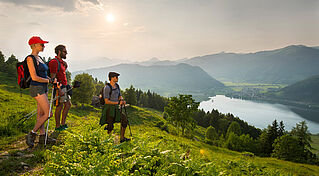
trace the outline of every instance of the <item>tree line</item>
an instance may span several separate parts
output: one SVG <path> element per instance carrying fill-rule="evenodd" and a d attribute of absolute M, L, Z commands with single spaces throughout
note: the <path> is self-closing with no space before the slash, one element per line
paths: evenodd
<path fill-rule="evenodd" d="M 16 66 L 19 61 L 16 57 L 15 55 L 11 54 L 11 56 L 6 59 L 6 58 L 0 50 L 0 72 L 7 73 L 8 75 L 12 75 L 16 76 L 17 72 Z M 70 84 L 71 80 L 71 74 L 67 69 L 66 74 L 67 80 Z M 49 57 L 47 61 L 44 57 L 43 59 L 45 63 L 47 63 L 53 58 Z M 24 57 L 23 59 L 25 59 Z"/>
<path fill-rule="evenodd" d="M 100 94 L 102 89 L 103 89 L 107 82 L 105 81 L 104 83 L 96 78 L 94 78 L 90 75 L 86 73 L 82 73 L 75 76 L 74 81 L 78 81 L 82 82 L 81 87 L 74 89 L 72 100 L 75 103 L 85 104 L 89 104 L 91 103 L 95 105 L 98 101 L 98 97 Z M 166 106 L 168 102 L 168 98 L 160 96 L 160 95 L 156 93 L 149 90 L 147 92 L 143 92 L 141 89 L 137 89 L 132 85 L 131 84 L 130 88 L 126 88 L 125 90 L 121 90 L 121 93 L 127 103 L 132 105 L 136 105 L 142 107 L 152 108 L 160 111 L 164 111 L 164 107 Z M 94 103 L 94 98 L 92 97 L 95 97 L 95 101 Z"/>
<path fill-rule="evenodd" d="M 1 51 L 0 52 L 0 72 L 8 73 L 8 74 L 12 75 L 16 75 L 16 64 L 18 63 L 18 59 L 12 54 L 6 61 L 5 57 Z"/>

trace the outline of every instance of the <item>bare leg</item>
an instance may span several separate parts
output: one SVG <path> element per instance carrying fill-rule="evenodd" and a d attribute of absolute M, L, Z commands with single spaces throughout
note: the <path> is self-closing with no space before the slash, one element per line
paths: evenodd
<path fill-rule="evenodd" d="M 39 128 L 41 133 L 42 131 L 41 127 L 42 129 L 43 127 L 43 132 L 44 130 L 44 124 L 47 119 L 48 119 L 49 115 L 49 109 L 50 107 L 47 95 L 45 94 L 41 94 L 43 95 L 39 95 L 36 97 L 35 98 L 37 102 L 38 106 L 38 110 L 39 114 L 37 118 L 37 121 L 33 130 L 34 132 L 38 132 Z"/>
<path fill-rule="evenodd" d="M 71 103 L 72 102 L 68 101 L 64 103 L 64 108 L 62 114 L 62 119 L 61 124 L 64 125 L 65 125 L 66 119 L 68 113 L 70 108 L 71 108 Z"/>
<path fill-rule="evenodd" d="M 38 122 L 40 118 L 40 117 L 44 115 L 44 112 L 42 112 L 38 103 L 37 104 L 37 118 L 36 118 Z M 41 125 L 39 129 L 40 133 L 40 134 L 44 134 L 45 132 L 45 125 L 43 125 L 45 124 Z"/>
<path fill-rule="evenodd" d="M 57 129 L 60 125 L 60 123 L 61 111 L 63 107 L 63 103 L 61 103 L 56 107 L 55 114 L 56 127 Z"/>
<path fill-rule="evenodd" d="M 126 128 L 125 128 L 121 126 L 120 137 L 121 140 L 124 139 L 124 136 Z"/>

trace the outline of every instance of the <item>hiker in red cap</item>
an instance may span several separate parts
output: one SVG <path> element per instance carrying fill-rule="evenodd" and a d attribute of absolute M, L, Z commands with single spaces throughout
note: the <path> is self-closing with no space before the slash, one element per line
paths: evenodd
<path fill-rule="evenodd" d="M 48 83 L 52 82 L 50 78 L 47 75 L 48 67 L 42 59 L 38 54 L 44 50 L 44 44 L 49 42 L 47 41 L 43 41 L 39 36 L 34 36 L 29 39 L 28 45 L 29 44 L 33 52 L 27 57 L 27 65 L 31 76 L 30 91 L 31 96 L 37 101 L 37 118 L 36 123 L 32 131 L 27 134 L 26 138 L 26 142 L 28 146 L 33 147 L 37 134 L 35 133 L 39 130 L 40 132 L 39 143 L 44 145 L 45 141 L 45 128 L 44 124 L 50 115 L 51 115 L 49 111 L 50 107 L 48 99 Z M 56 141 L 52 138 L 48 138 L 46 143 L 53 143 Z M 53 83 L 57 83 L 55 79 Z"/>
<path fill-rule="evenodd" d="M 65 46 L 63 45 L 59 45 L 55 47 L 55 51 L 56 55 L 55 58 L 50 61 L 48 65 L 49 65 L 50 71 L 50 77 L 53 78 L 57 78 L 57 81 L 61 83 L 62 85 L 60 89 L 59 90 L 55 90 L 55 96 L 56 96 L 60 97 L 56 100 L 56 107 L 55 114 L 56 126 L 55 130 L 59 132 L 64 130 L 69 127 L 66 123 L 66 119 L 68 112 L 71 107 L 71 97 L 72 93 L 71 86 L 67 84 L 66 71 L 68 65 L 67 64 L 64 60 L 66 59 L 67 51 Z M 60 118 L 62 109 L 63 109 L 62 116 L 62 121 Z"/>

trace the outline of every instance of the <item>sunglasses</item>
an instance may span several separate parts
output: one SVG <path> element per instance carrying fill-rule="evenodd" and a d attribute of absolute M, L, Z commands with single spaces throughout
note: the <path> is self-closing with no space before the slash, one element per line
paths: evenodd
<path fill-rule="evenodd" d="M 44 44 L 40 44 L 40 46 L 44 47 Z"/>

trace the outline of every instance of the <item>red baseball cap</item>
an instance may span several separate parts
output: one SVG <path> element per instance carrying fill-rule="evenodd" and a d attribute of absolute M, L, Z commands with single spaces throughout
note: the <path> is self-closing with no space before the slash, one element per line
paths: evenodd
<path fill-rule="evenodd" d="M 48 43 L 48 41 L 43 41 L 40 37 L 36 36 L 34 36 L 30 38 L 28 44 L 29 42 L 29 46 L 30 45 L 38 43 L 45 44 L 43 43 Z"/>

